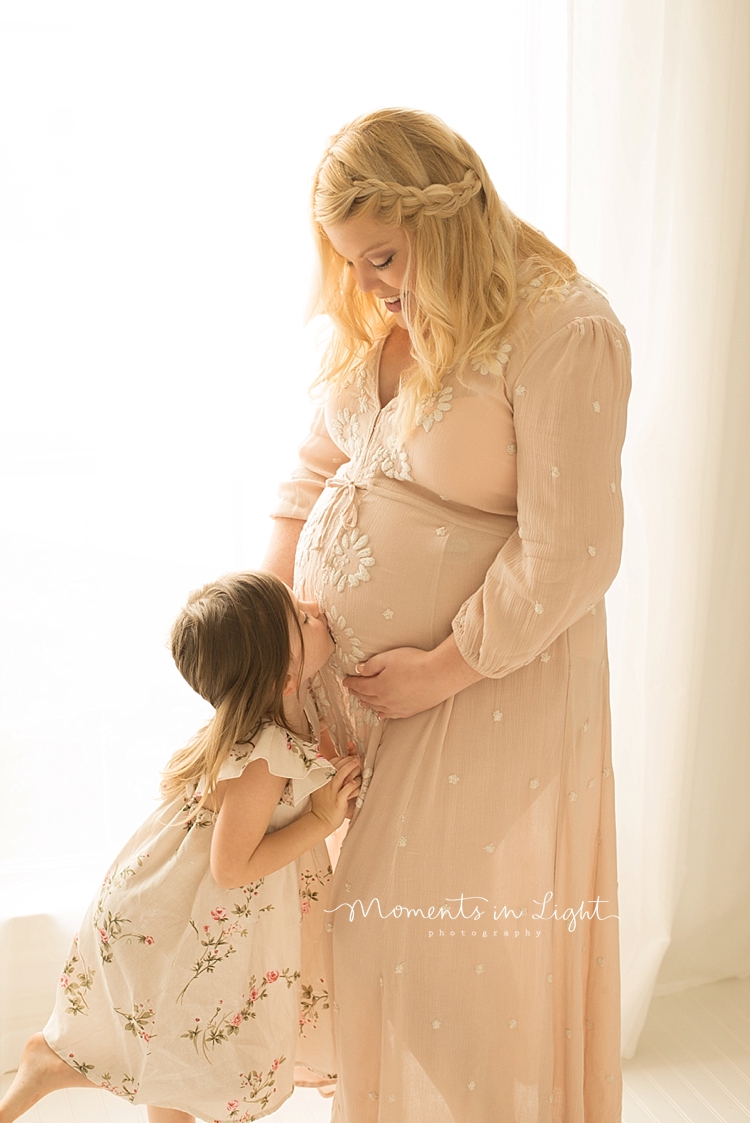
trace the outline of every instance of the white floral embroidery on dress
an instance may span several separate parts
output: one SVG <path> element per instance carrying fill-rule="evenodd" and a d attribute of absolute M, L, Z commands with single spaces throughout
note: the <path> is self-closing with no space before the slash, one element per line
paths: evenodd
<path fill-rule="evenodd" d="M 572 285 L 567 281 L 565 284 L 553 288 L 540 296 L 539 303 L 547 304 L 554 301 L 563 302 L 568 298 L 572 291 Z"/>
<path fill-rule="evenodd" d="M 388 608 L 383 611 L 382 615 L 386 620 L 390 620 L 394 618 L 394 613 L 392 609 Z"/>
<path fill-rule="evenodd" d="M 595 546 L 591 545 L 587 546 L 587 551 L 590 556 L 596 556 L 597 550 Z"/>
<path fill-rule="evenodd" d="M 602 957 L 597 957 L 596 963 L 602 968 L 605 964 L 605 959 Z"/>
<path fill-rule="evenodd" d="M 614 1075 L 612 1074 L 607 1074 L 605 1077 L 605 1081 L 609 1083 L 613 1083 L 614 1081 Z"/>
<path fill-rule="evenodd" d="M 504 340 L 501 344 L 497 353 L 488 361 L 476 360 L 472 362 L 472 369 L 484 376 L 491 374 L 499 375 L 504 373 L 504 367 L 508 364 L 513 345 Z"/>
<path fill-rule="evenodd" d="M 484 972 L 484 968 L 482 964 L 476 964 L 474 967 L 475 973 L 480 974 Z"/>
<path fill-rule="evenodd" d="M 527 389 L 525 385 L 517 386 L 515 393 L 519 396 L 523 396 L 527 393 Z"/>
<path fill-rule="evenodd" d="M 487 852 L 489 853 L 493 853 L 497 847 L 493 844 L 489 844 L 482 848 Z"/>
<path fill-rule="evenodd" d="M 509 455 L 514 456 L 517 452 L 517 444 L 507 444 L 506 449 Z"/>
<path fill-rule="evenodd" d="M 502 720 L 503 714 L 499 709 L 493 710 L 493 721 L 498 722 Z"/>
<path fill-rule="evenodd" d="M 533 789 L 538 788 L 540 782 L 538 778 L 534 778 L 529 781 L 529 787 Z"/>
<path fill-rule="evenodd" d="M 613 494 L 616 492 L 616 485 L 614 481 L 610 481 L 610 489 Z"/>
<path fill-rule="evenodd" d="M 553 478 L 559 478 L 560 476 L 560 471 L 558 467 L 557 466 L 553 466 L 551 470 L 551 474 Z"/>
<path fill-rule="evenodd" d="M 391 1103 L 395 1103 L 396 1101 L 396 1095 L 392 1093 L 388 1097 L 388 1102 Z"/>
<path fill-rule="evenodd" d="M 543 606 L 540 602 L 536 602 L 534 606 L 534 609 L 537 614 L 542 614 L 544 610 L 543 611 Z"/>
<path fill-rule="evenodd" d="M 516 1019 L 512 1018 L 508 1020 L 508 1025 L 510 1029 L 516 1028 L 517 1024 L 518 1024 Z"/>
<path fill-rule="evenodd" d="M 468 1090 L 472 1091 L 475 1090 L 476 1085 L 474 1081 L 470 1081 L 467 1085 Z"/>
<path fill-rule="evenodd" d="M 553 981 L 553 973 L 552 975 L 551 973 L 547 975 L 547 982 L 550 983 Z"/>
<path fill-rule="evenodd" d="M 336 647 L 336 652 L 332 658 L 332 662 L 336 664 L 338 668 L 348 674 L 350 670 L 349 664 L 361 662 L 365 657 L 360 640 L 355 636 L 352 628 L 348 626 L 345 618 L 339 614 L 336 606 L 332 605 L 326 616 Z"/>
<path fill-rule="evenodd" d="M 360 431 L 358 416 L 347 408 L 338 411 L 336 418 L 332 420 L 331 425 L 333 430 L 332 435 L 337 444 L 345 450 L 353 460 L 358 458 L 363 450 L 364 444 L 363 437 Z"/>
<path fill-rule="evenodd" d="M 440 537 L 444 537 L 448 535 L 448 530 L 446 526 L 441 526 L 436 529 L 436 535 Z"/>
<path fill-rule="evenodd" d="M 550 661 L 551 657 L 549 651 L 543 651 L 540 655 L 541 662 L 546 663 Z"/>
<path fill-rule="evenodd" d="M 380 404 L 374 401 L 368 389 L 369 373 L 367 366 L 363 366 L 358 372 L 356 382 L 357 397 L 360 414 L 365 414 Z"/>
<path fill-rule="evenodd" d="M 405 964 L 403 962 L 398 964 L 397 964 L 395 968 L 395 973 L 399 974 L 403 972 Z"/>
<path fill-rule="evenodd" d="M 448 777 L 448 782 L 453 785 L 458 784 L 460 779 L 458 775 L 454 773 Z"/>
<path fill-rule="evenodd" d="M 595 413 L 600 413 L 601 409 L 600 403 L 597 401 L 593 401 L 592 404 L 593 409 Z"/>
<path fill-rule="evenodd" d="M 398 846 L 404 848 L 402 847 L 406 847 L 407 843 L 407 838 L 403 836 L 401 836 L 398 841 Z"/>
<path fill-rule="evenodd" d="M 369 570 L 375 563 L 369 543 L 369 538 L 355 527 L 350 529 L 342 528 L 337 541 L 333 544 L 330 566 L 330 578 L 326 572 L 323 580 L 329 580 L 340 592 L 347 586 L 356 587 L 363 581 L 370 581 Z"/>
<path fill-rule="evenodd" d="M 453 387 L 444 387 L 421 400 L 416 407 L 415 418 L 416 424 L 422 426 L 426 433 L 430 431 L 435 423 L 442 421 L 444 413 L 450 410 L 453 393 Z"/>
<path fill-rule="evenodd" d="M 377 446 L 365 471 L 365 476 L 371 476 L 379 472 L 390 478 L 402 481 L 413 481 L 411 469 L 407 454 L 403 448 L 396 440 L 392 439 L 386 443 Z"/>
<path fill-rule="evenodd" d="M 577 800 L 578 797 L 576 792 L 572 791 L 568 793 L 568 800 L 572 802 Z"/>
<path fill-rule="evenodd" d="M 592 788 L 595 784 L 595 779 L 589 779 L 588 783 L 587 781 L 587 786 L 588 788 Z"/>
<path fill-rule="evenodd" d="M 433 1020 L 431 1024 L 433 1029 L 438 1029 L 442 1026 L 440 1021 L 436 1019 L 437 1020 Z"/>
<path fill-rule="evenodd" d="M 572 1030 L 568 1029 L 566 1029 L 566 1035 L 568 1039 L 572 1039 Z"/>
<path fill-rule="evenodd" d="M 348 372 L 341 383 L 341 389 L 347 389 L 353 386 L 356 392 L 359 413 L 363 414 L 368 412 L 376 405 L 368 389 L 368 385 L 372 358 L 369 358 Z"/>

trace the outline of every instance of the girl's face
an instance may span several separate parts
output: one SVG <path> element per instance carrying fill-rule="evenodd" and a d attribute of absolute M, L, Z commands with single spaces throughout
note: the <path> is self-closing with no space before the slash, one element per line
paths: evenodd
<path fill-rule="evenodd" d="M 383 301 L 385 309 L 393 314 L 398 325 L 406 329 L 400 296 L 407 268 L 409 252 L 408 235 L 403 227 L 386 225 L 370 217 L 352 217 L 339 224 L 323 226 L 324 231 L 336 253 L 343 258 L 354 274 L 359 289 L 363 292 L 372 292 L 375 297 Z"/>
<path fill-rule="evenodd" d="M 303 638 L 304 650 L 301 678 L 306 683 L 323 666 L 334 651 L 335 645 L 325 618 L 316 602 L 300 602 L 290 590 L 291 597 L 297 613 Z M 299 668 L 300 649 L 297 630 L 292 627 L 290 633 L 292 656 L 289 672 L 293 690 L 296 691 Z"/>

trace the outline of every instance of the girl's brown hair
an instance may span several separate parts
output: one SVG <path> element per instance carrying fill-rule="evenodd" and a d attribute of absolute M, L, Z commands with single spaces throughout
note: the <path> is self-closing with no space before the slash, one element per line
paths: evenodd
<path fill-rule="evenodd" d="M 265 720 L 284 726 L 283 693 L 291 661 L 290 627 L 296 627 L 302 652 L 302 635 L 296 610 L 287 587 L 274 575 L 264 572 L 245 572 L 227 575 L 193 592 L 171 630 L 171 649 L 177 667 L 190 686 L 213 706 L 216 714 L 169 762 L 163 774 L 161 792 L 168 799 L 203 780 L 202 804 L 215 788 L 219 772 L 234 744 L 249 742 Z"/>

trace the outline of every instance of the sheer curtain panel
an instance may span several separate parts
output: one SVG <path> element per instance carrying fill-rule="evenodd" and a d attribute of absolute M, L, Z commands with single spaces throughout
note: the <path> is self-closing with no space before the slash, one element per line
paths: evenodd
<path fill-rule="evenodd" d="M 742 0 L 570 0 L 569 248 L 583 270 L 605 286 L 632 339 L 634 378 L 625 466 L 626 542 L 622 571 L 609 597 L 617 790 L 623 987 L 624 1047 L 631 1056 L 652 995 L 750 971 L 750 646 L 750 443 L 747 438 L 750 404 L 750 4 Z"/>

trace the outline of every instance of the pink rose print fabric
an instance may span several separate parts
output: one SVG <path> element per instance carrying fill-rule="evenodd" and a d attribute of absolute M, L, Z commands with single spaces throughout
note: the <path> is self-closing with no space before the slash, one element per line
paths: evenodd
<path fill-rule="evenodd" d="M 197 793 L 188 790 L 184 797 L 162 805 L 139 829 L 114 862 L 84 920 L 60 976 L 55 1009 L 44 1031 L 48 1043 L 65 1061 L 95 1083 L 130 1101 L 176 1108 L 217 1123 L 248 1123 L 274 1112 L 293 1092 L 295 1064 L 307 1069 L 305 1083 L 329 1084 L 335 1077 L 328 988 L 320 951 L 331 870 L 325 844 L 259 882 L 231 890 L 220 889 L 210 875 L 209 858 L 215 814 L 206 808 L 197 811 Z M 219 779 L 238 777 L 250 761 L 262 756 L 273 773 L 289 780 L 271 820 L 269 830 L 281 829 L 308 809 L 310 793 L 326 783 L 334 771 L 313 742 L 305 742 L 270 724 L 262 729 L 252 744 L 236 746 Z M 310 722 L 318 728 L 314 710 L 310 706 Z"/>

